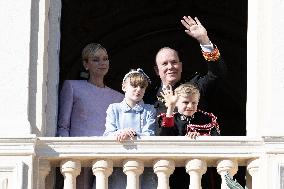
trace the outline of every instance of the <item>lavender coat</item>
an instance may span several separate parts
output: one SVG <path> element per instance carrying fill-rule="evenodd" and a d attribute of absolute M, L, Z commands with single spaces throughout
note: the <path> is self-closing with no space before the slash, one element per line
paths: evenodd
<path fill-rule="evenodd" d="M 85 80 L 66 80 L 63 85 L 60 95 L 59 108 L 59 113 L 57 133 L 58 136 L 70 137 L 75 136 L 102 136 L 105 129 L 105 125 L 106 111 L 109 105 L 109 104 L 123 101 L 124 95 L 108 87 L 102 88 L 97 87 L 90 83 Z"/>

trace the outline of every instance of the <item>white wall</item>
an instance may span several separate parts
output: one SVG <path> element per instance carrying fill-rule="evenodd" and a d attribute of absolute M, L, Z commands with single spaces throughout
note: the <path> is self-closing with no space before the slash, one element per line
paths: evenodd
<path fill-rule="evenodd" d="M 248 70 L 247 74 L 248 82 L 247 117 L 247 135 L 252 136 L 284 136 L 284 126 L 283 122 L 284 108 L 284 55 L 284 36 L 282 35 L 284 32 L 284 14 L 281 13 L 284 8 L 284 0 L 278 0 L 269 1 L 263 0 L 249 0 L 248 19 L 248 61 L 247 66 Z"/>
<path fill-rule="evenodd" d="M 30 29 L 31 21 L 30 23 L 31 1 L 27 0 L 14 0 L 12 4 L 10 0 L 0 0 L 0 22 L 1 26 L 0 45 L 0 77 L 1 75 L 0 84 L 0 125 L 1 135 L 5 136 L 9 133 L 14 134 L 30 134 L 30 125 L 28 121 L 28 93 L 29 87 L 28 83 L 29 79 L 29 55 L 30 45 L 29 47 L 30 39 Z"/>
<path fill-rule="evenodd" d="M 283 12 L 284 8 L 284 0 L 274 0 L 271 5 L 272 9 L 271 13 L 272 13 L 270 18 L 268 21 L 270 29 L 270 36 L 269 40 L 271 49 L 270 48 L 271 60 L 265 63 L 271 67 L 269 71 L 271 76 L 270 85 L 269 91 L 271 91 L 271 97 L 266 101 L 270 101 L 271 109 L 270 113 L 272 118 L 267 122 L 269 122 L 266 127 L 265 133 L 271 134 L 280 135 L 284 136 L 284 125 L 283 121 L 284 113 L 284 34 L 283 36 L 284 30 L 284 16 Z"/>

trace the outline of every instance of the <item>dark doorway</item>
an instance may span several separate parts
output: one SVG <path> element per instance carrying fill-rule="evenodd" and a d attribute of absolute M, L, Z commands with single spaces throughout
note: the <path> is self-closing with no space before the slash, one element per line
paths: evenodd
<path fill-rule="evenodd" d="M 246 135 L 246 107 L 247 43 L 247 1 L 219 0 L 212 1 L 204 0 L 138 0 L 120 0 L 116 1 L 110 0 L 84 0 L 78 1 L 62 0 L 61 35 L 60 70 L 60 84 L 67 79 L 80 79 L 80 73 L 83 69 L 80 58 L 82 48 L 87 44 L 91 42 L 96 42 L 100 43 L 107 48 L 110 58 L 111 64 L 107 79 L 107 84 L 116 90 L 120 90 L 121 82 L 124 74 L 128 72 L 130 68 L 143 68 L 152 78 L 156 77 L 153 68 L 156 53 L 160 47 L 169 46 L 178 51 L 184 64 L 183 69 L 184 74 L 190 75 L 194 72 L 204 72 L 206 69 L 200 50 L 199 44 L 184 33 L 184 29 L 179 20 L 185 15 L 197 16 L 201 22 L 205 27 L 212 42 L 217 45 L 228 67 L 229 73 L 226 79 L 216 86 L 216 92 L 211 99 L 211 111 L 217 115 L 221 130 L 222 135 Z"/>

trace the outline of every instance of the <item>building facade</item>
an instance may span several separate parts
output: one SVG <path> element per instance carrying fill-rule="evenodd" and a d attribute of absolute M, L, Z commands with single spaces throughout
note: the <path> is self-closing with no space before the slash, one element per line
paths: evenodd
<path fill-rule="evenodd" d="M 1 71 L 0 90 L 0 130 L 0 186 L 4 189 L 18 189 L 53 188 L 54 182 L 55 167 L 61 167 L 61 172 L 65 176 L 64 188 L 75 188 L 75 178 L 80 173 L 81 167 L 92 167 L 93 172 L 97 179 L 97 188 L 108 188 L 106 179 L 111 173 L 113 167 L 123 167 L 123 171 L 127 176 L 127 189 L 133 189 L 138 188 L 139 176 L 143 171 L 144 167 L 152 167 L 158 178 L 158 189 L 169 189 L 168 180 L 175 167 L 185 167 L 191 178 L 190 188 L 200 188 L 201 177 L 206 171 L 207 167 L 215 167 L 223 181 L 227 171 L 232 176 L 236 174 L 239 166 L 247 166 L 247 188 L 284 188 L 284 126 L 281 121 L 284 113 L 284 58 L 282 54 L 284 35 L 284 17 L 281 13 L 284 7 L 284 2 L 280 0 L 267 1 L 263 0 L 248 0 L 248 7 L 247 90 L 247 136 L 241 137 L 201 137 L 196 141 L 190 141 L 184 137 L 145 137 L 136 141 L 128 141 L 122 144 L 117 143 L 111 138 L 92 137 L 88 138 L 58 138 L 54 137 L 56 129 L 59 69 L 61 0 L 31 1 L 16 0 L 12 2 L 7 0 L 1 0 L 0 5 L 0 21 L 1 25 L 0 48 Z M 221 188 L 226 188 L 224 181 Z"/>

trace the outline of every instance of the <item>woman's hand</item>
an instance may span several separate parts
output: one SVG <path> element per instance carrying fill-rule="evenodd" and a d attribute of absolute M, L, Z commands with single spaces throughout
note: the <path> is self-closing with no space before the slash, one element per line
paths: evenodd
<path fill-rule="evenodd" d="M 120 133 L 116 136 L 116 140 L 120 142 L 129 138 L 131 139 L 129 140 L 133 140 L 134 136 L 135 138 L 136 132 L 133 128 L 127 128 L 125 129 Z"/>
<path fill-rule="evenodd" d="M 185 32 L 190 36 L 196 39 L 202 45 L 207 45 L 211 44 L 207 34 L 207 32 L 206 30 L 196 16 L 194 19 L 189 16 L 183 16 L 183 18 L 181 21 L 181 22 L 184 26 L 186 28 Z"/>

